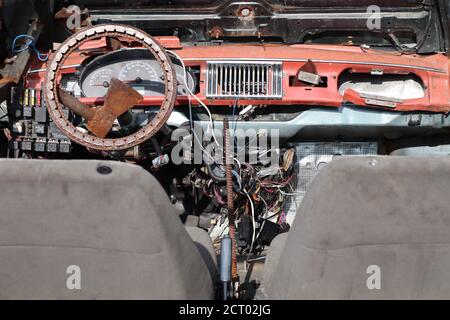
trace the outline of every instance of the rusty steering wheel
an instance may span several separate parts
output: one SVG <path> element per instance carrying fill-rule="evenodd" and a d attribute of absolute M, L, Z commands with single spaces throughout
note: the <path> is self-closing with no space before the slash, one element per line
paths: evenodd
<path fill-rule="evenodd" d="M 152 137 L 167 121 L 173 109 L 177 92 L 177 83 L 175 70 L 170 58 L 164 48 L 150 36 L 143 31 L 129 26 L 114 24 L 103 24 L 83 29 L 68 38 L 57 50 L 53 55 L 48 65 L 45 89 L 45 97 L 49 114 L 56 126 L 68 137 L 75 142 L 91 149 L 111 151 L 128 149 L 139 144 Z M 164 98 L 159 111 L 148 124 L 131 134 L 123 137 L 111 138 L 106 137 L 117 118 L 142 101 L 143 97 L 136 91 L 119 80 L 112 77 L 103 105 L 99 107 L 85 105 L 73 96 L 61 89 L 60 90 L 61 69 L 70 54 L 88 41 L 95 40 L 103 37 L 120 38 L 140 43 L 145 48 L 153 55 L 161 67 L 165 87 Z M 85 119 L 87 123 L 88 132 L 75 127 L 69 119 L 63 113 L 64 106 Z"/>

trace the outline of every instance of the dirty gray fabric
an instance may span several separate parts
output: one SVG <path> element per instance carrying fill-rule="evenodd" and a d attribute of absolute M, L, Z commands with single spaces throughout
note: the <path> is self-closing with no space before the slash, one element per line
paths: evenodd
<path fill-rule="evenodd" d="M 448 192 L 450 188 L 450 158 L 364 157 L 351 157 L 334 161 L 322 170 L 313 182 L 304 199 L 283 248 L 274 254 L 279 256 L 277 266 L 268 271 L 270 278 L 265 285 L 269 299 L 450 299 L 450 213 Z M 381 269 L 381 290 L 367 288 L 367 281 L 369 277 L 368 268 L 374 264 Z"/>
<path fill-rule="evenodd" d="M 213 284 L 207 268 L 193 242 L 190 238 L 158 182 L 147 172 L 140 167 L 116 162 L 92 161 L 0 160 L 0 299 L 213 299 Z M 68 290 L 66 286 L 67 268 L 72 265 L 80 266 L 81 272 L 81 290 Z M 111 174 L 100 174 L 96 170 L 101 164 L 112 169 Z"/>
<path fill-rule="evenodd" d="M 215 250 L 211 238 L 208 233 L 204 230 L 197 227 L 186 226 L 186 230 L 196 246 L 208 269 L 212 279 L 214 280 L 217 279 L 217 258 Z"/>
<path fill-rule="evenodd" d="M 281 254 L 283 249 L 286 244 L 286 240 L 289 233 L 282 233 L 274 238 L 270 244 L 266 257 L 264 265 L 264 270 L 262 284 L 258 290 L 261 290 L 263 295 L 265 295 L 269 289 L 270 284 L 272 283 L 272 279 L 276 278 L 275 271 L 276 268 L 280 259 Z"/>

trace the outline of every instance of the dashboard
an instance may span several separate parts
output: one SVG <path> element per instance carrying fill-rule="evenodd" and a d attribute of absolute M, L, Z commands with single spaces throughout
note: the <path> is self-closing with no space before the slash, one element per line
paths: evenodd
<path fill-rule="evenodd" d="M 100 56 L 94 59 L 88 63 L 82 72 L 79 81 L 82 94 L 85 97 L 95 98 L 105 96 L 107 92 L 111 78 L 117 78 L 137 91 L 144 96 L 164 96 L 165 85 L 164 87 L 163 73 L 159 64 L 146 49 L 124 49 Z M 177 76 L 178 84 L 178 95 L 187 95 L 189 91 L 194 91 L 196 84 L 193 76 L 188 70 L 186 73 L 186 82 L 184 79 L 184 74 L 183 67 L 177 59 L 173 58 L 173 62 Z"/>
<path fill-rule="evenodd" d="M 402 55 L 374 50 L 361 54 L 361 49 L 352 47 L 324 49 L 320 46 L 229 45 L 176 47 L 170 39 L 161 39 L 167 49 L 172 50 L 182 59 L 186 68 L 187 88 L 185 84 L 182 62 L 171 56 L 178 81 L 176 106 L 187 105 L 189 101 L 188 89 L 194 92 L 199 101 L 209 106 L 265 105 L 339 107 L 346 103 L 367 107 L 372 107 L 397 111 L 414 111 L 449 112 L 449 101 L 448 58 L 442 55 L 420 56 Z M 139 106 L 159 106 L 164 100 L 164 83 L 160 66 L 144 49 L 134 47 L 111 52 L 99 56 L 79 53 L 65 63 L 61 81 L 62 87 L 88 105 L 100 105 L 107 91 L 110 79 L 114 77 L 129 85 L 145 97 Z M 45 79 L 45 64 L 34 63 L 26 78 L 26 89 L 39 91 Z M 300 70 L 320 77 L 319 86 L 299 79 Z M 191 99 L 191 103 L 198 104 L 197 99 Z"/>

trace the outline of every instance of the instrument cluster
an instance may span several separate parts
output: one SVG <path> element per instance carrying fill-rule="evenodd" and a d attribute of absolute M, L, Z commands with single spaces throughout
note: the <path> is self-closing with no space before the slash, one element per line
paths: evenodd
<path fill-rule="evenodd" d="M 96 58 L 88 63 L 81 74 L 80 81 L 81 92 L 84 97 L 102 97 L 106 95 L 111 79 L 116 78 L 125 83 L 144 96 L 164 96 L 165 89 L 163 75 L 160 65 L 148 51 L 144 49 L 122 49 Z M 188 95 L 188 90 L 194 91 L 196 85 L 194 76 L 188 71 L 186 71 L 186 82 L 184 78 L 184 71 L 181 62 L 174 58 L 173 62 L 177 76 L 178 84 L 177 95 Z"/>

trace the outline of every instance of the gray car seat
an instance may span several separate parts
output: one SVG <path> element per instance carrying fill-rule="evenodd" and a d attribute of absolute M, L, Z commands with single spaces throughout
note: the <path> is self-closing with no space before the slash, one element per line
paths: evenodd
<path fill-rule="evenodd" d="M 0 160 L 0 299 L 210 299 L 214 297 L 213 282 L 215 257 L 210 239 L 199 231 L 190 231 L 195 237 L 195 244 L 181 223 L 166 195 L 156 180 L 147 172 L 139 167 L 118 162 L 39 160 Z M 202 257 L 206 257 L 206 264 Z"/>
<path fill-rule="evenodd" d="M 450 299 L 450 209 L 449 205 L 450 175 L 450 158 L 364 157 L 351 157 L 334 161 L 322 170 L 312 183 L 299 209 L 291 230 L 275 239 L 268 254 L 263 285 L 264 291 L 269 299 Z"/>

